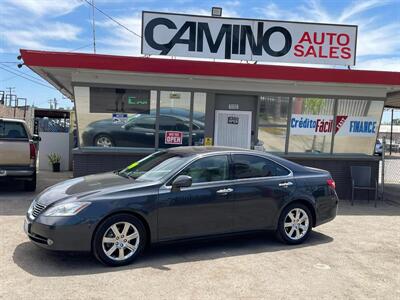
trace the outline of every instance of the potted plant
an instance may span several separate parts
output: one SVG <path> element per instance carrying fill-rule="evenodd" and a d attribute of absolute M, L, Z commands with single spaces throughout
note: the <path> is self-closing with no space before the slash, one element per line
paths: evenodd
<path fill-rule="evenodd" d="M 49 153 L 48 156 L 49 161 L 52 166 L 52 168 L 53 172 L 60 172 L 60 166 L 61 156 L 57 153 Z"/>

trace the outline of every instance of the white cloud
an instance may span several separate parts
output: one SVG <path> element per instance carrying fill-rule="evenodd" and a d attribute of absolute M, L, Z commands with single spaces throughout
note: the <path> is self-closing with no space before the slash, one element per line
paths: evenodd
<path fill-rule="evenodd" d="M 356 69 L 365 70 L 373 70 L 390 71 L 394 71 L 399 72 L 400 70 L 400 57 L 392 57 L 388 58 L 379 58 L 362 61 L 357 63 Z"/>
<path fill-rule="evenodd" d="M 0 31 L 2 31 L 2 39 L 6 40 L 7 43 L 2 50 L 5 52 L 16 52 L 17 48 L 40 49 L 62 50 L 62 47 L 50 47 L 51 41 L 77 41 L 81 30 L 80 28 L 70 24 L 58 22 L 47 23 L 43 22 L 38 24 L 27 26 L 23 28 L 5 28 L 0 26 Z"/>
<path fill-rule="evenodd" d="M 77 0 L 5 0 L 6 3 L 2 5 L 10 5 L 15 8 L 24 10 L 36 16 L 42 16 L 47 15 L 54 16 L 58 16 L 67 14 L 71 12 L 81 5 L 83 5 L 85 1 Z"/>
<path fill-rule="evenodd" d="M 347 7 L 343 11 L 338 19 L 338 22 L 341 23 L 351 21 L 351 18 L 364 12 L 376 7 L 382 6 L 387 4 L 390 2 L 383 0 L 366 0 L 368 1 L 363 0 L 365 1 L 360 1 L 354 2 Z"/>
<path fill-rule="evenodd" d="M 400 52 L 400 22 L 387 23 L 381 26 L 377 21 L 378 16 L 364 16 L 366 12 L 372 9 L 390 4 L 390 1 L 380 0 L 375 0 L 357 1 L 351 2 L 345 7 L 338 14 L 334 14 L 328 11 L 321 3 L 325 3 L 317 0 L 310 0 L 305 2 L 296 9 L 289 11 L 282 9 L 276 4 L 272 2 L 261 8 L 257 8 L 264 16 L 271 19 L 323 23 L 348 23 L 358 25 L 358 29 L 357 56 L 374 55 L 393 55 Z"/>

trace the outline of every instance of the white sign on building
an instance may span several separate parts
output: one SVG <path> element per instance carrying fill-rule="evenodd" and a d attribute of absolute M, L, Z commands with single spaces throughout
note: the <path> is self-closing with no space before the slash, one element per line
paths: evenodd
<path fill-rule="evenodd" d="M 333 128 L 334 124 L 332 115 L 314 115 L 292 114 L 290 121 L 290 135 L 305 135 L 309 136 L 320 135 L 332 135 Z M 338 136 L 349 136 L 372 137 L 376 135 L 379 127 L 379 123 L 375 118 L 369 117 L 347 116 L 337 116 L 336 119 L 335 134 Z"/>
<path fill-rule="evenodd" d="M 293 22 L 273 21 L 246 19 L 199 16 L 144 11 L 142 15 L 142 53 L 149 55 L 164 55 L 190 57 L 260 61 L 294 63 L 342 65 L 354 65 L 356 54 L 357 26 L 353 25 L 345 25 Z"/>

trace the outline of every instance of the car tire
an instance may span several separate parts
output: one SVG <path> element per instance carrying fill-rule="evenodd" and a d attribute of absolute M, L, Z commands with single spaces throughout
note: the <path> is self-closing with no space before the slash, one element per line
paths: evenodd
<path fill-rule="evenodd" d="M 93 146 L 102 147 L 114 147 L 115 145 L 115 144 L 112 138 L 107 134 L 99 134 L 94 138 L 93 142 Z"/>
<path fill-rule="evenodd" d="M 33 175 L 32 175 L 30 180 L 26 180 L 24 183 L 24 190 L 27 191 L 35 191 L 36 189 L 36 183 L 37 185 L 36 178 L 36 170 Z"/>
<path fill-rule="evenodd" d="M 144 250 L 147 240 L 146 231 L 142 222 L 134 216 L 129 214 L 118 214 L 105 219 L 98 227 L 93 237 L 92 250 L 95 257 L 102 263 L 109 266 L 121 266 L 129 264 L 139 256 Z M 134 238 L 132 238 L 133 236 L 138 236 Z"/>
<path fill-rule="evenodd" d="M 284 208 L 279 218 L 277 230 L 276 229 L 277 236 L 281 241 L 285 243 L 294 245 L 303 243 L 309 236 L 312 230 L 313 218 L 311 213 L 307 206 L 300 203 L 293 203 Z"/>

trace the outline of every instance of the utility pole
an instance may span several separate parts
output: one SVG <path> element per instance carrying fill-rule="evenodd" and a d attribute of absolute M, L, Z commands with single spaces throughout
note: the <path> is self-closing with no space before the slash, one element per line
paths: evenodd
<path fill-rule="evenodd" d="M 96 53 L 96 46 L 95 29 L 95 7 L 94 0 L 90 1 L 92 2 L 92 22 L 93 38 L 93 49 L 95 55 Z"/>
<path fill-rule="evenodd" d="M 9 87 L 5 88 L 8 89 L 9 93 L 8 92 L 9 98 L 9 106 L 13 105 L 12 104 L 12 99 L 13 95 L 12 93 L 14 89 L 15 91 L 15 87 Z M 5 98 L 5 104 L 7 107 L 7 102 Z"/>

